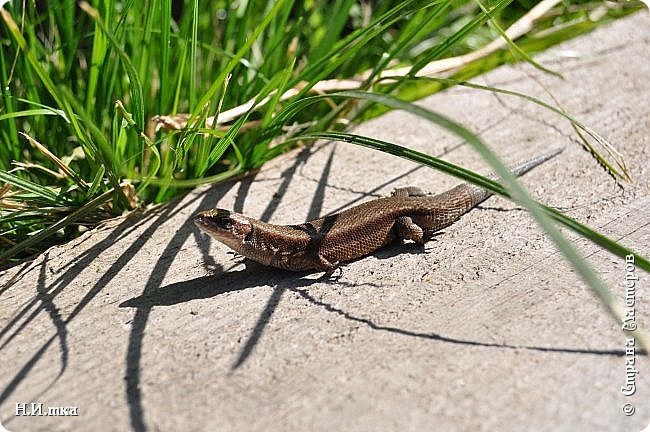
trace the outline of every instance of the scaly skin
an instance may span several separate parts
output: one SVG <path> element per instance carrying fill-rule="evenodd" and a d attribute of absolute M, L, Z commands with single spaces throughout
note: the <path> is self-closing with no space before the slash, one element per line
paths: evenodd
<path fill-rule="evenodd" d="M 201 212 L 194 217 L 195 224 L 202 230 L 242 255 L 266 265 L 293 271 L 313 270 L 330 272 L 336 269 L 340 263 L 364 256 L 388 244 L 398 237 L 411 240 L 422 245 L 433 237 L 434 233 L 454 223 L 464 214 L 491 196 L 491 192 L 466 182 L 438 195 L 429 195 L 413 187 L 397 189 L 392 196 L 373 200 L 335 214 L 297 225 L 275 225 L 223 209 L 214 209 Z M 552 152 L 512 166 L 511 171 L 516 175 L 521 175 L 560 153 L 562 149 Z M 489 177 L 496 180 L 495 174 Z"/>

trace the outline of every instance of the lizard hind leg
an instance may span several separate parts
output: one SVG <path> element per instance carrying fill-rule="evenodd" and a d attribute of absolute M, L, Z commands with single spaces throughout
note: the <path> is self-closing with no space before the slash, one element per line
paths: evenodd
<path fill-rule="evenodd" d="M 418 245 L 423 246 L 426 241 L 430 240 L 432 236 L 430 230 L 424 229 L 413 221 L 412 217 L 404 216 L 396 219 L 394 227 L 394 230 L 398 237 L 407 240 L 412 240 Z M 421 197 L 430 195 L 431 194 L 416 186 L 409 186 L 392 190 L 391 196 L 396 197 Z"/>
<path fill-rule="evenodd" d="M 338 261 L 331 262 L 325 257 L 319 253 L 317 259 L 318 264 L 315 267 L 317 270 L 324 271 L 329 274 L 333 273 L 339 266 L 340 262 Z"/>
<path fill-rule="evenodd" d="M 423 246 L 430 236 L 426 232 L 420 226 L 413 222 L 412 218 L 407 216 L 403 216 L 396 219 L 394 227 L 395 232 L 399 238 L 407 240 L 413 240 L 417 244 Z"/>

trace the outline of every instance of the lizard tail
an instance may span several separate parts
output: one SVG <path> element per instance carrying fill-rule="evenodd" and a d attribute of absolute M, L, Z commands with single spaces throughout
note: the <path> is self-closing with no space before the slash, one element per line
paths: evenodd
<path fill-rule="evenodd" d="M 550 152 L 535 157 L 525 161 L 520 162 L 510 166 L 509 169 L 515 176 L 520 176 L 526 173 L 541 164 L 556 156 L 562 152 L 565 148 L 559 148 Z M 492 195 L 492 192 L 478 186 L 471 184 L 465 184 L 470 190 L 471 199 L 472 203 L 471 207 L 474 207 L 484 201 Z M 486 177 L 493 180 L 497 180 L 500 178 L 497 174 L 493 173 Z"/>
<path fill-rule="evenodd" d="M 554 157 L 561 153 L 565 148 L 558 148 L 548 153 L 540 155 L 531 159 L 513 165 L 509 167 L 510 171 L 517 176 L 520 176 L 524 174 L 537 166 Z M 492 179 L 498 179 L 499 177 L 493 174 L 489 177 Z"/>

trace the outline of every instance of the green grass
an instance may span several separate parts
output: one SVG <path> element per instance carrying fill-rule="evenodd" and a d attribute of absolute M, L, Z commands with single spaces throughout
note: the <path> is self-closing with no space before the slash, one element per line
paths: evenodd
<path fill-rule="evenodd" d="M 587 282 L 614 312 L 615 306 L 608 291 L 564 239 L 550 220 L 563 224 L 621 257 L 631 251 L 574 221 L 533 201 L 503 169 L 502 164 L 476 135 L 440 115 L 416 108 L 408 102 L 456 84 L 528 99 L 556 113 L 560 121 L 569 120 L 587 145 L 609 146 L 594 130 L 553 105 L 519 94 L 464 82 L 505 62 L 526 61 L 551 74 L 531 58 L 535 53 L 643 7 L 640 2 L 620 4 L 578 1 L 559 2 L 536 19 L 530 31 L 513 41 L 503 32 L 529 12 L 538 2 L 505 0 L 368 2 L 338 1 L 187 1 L 177 2 L 133 0 L 122 2 L 95 0 L 91 4 L 66 1 L 12 2 L 3 8 L 0 29 L 0 76 L 2 88 L 0 115 L 0 263 L 14 262 L 74 236 L 103 220 L 149 204 L 164 202 L 198 184 L 213 182 L 255 170 L 280 153 L 317 138 L 333 138 L 386 151 L 443 170 L 517 200 L 530 211 Z M 344 126 L 396 108 L 409 110 L 461 136 L 484 156 L 504 177 L 507 188 L 441 161 L 388 143 L 344 133 Z M 416 78 L 417 73 L 435 60 L 472 53 L 499 37 L 506 41 L 505 47 L 481 58 L 468 60 L 441 79 Z M 614 158 L 599 155 L 597 146 L 593 149 L 618 180 L 627 178 L 623 162 Z M 179 128 L 155 129 L 155 115 L 181 122 Z M 637 255 L 637 265 L 650 272 L 648 261 Z M 407 68 L 398 77 L 386 78 L 394 68 Z M 247 108 L 232 116 L 230 110 L 248 103 Z M 353 89 L 345 82 L 357 78 Z"/>

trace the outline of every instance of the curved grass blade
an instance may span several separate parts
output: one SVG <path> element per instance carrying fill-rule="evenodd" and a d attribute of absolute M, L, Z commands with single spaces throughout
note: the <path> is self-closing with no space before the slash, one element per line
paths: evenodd
<path fill-rule="evenodd" d="M 31 109 L 27 110 L 15 111 L 8 113 L 0 115 L 0 121 L 17 118 L 24 117 L 29 117 L 47 115 L 57 115 L 63 118 L 67 122 L 68 122 L 67 118 L 62 110 L 42 108 L 43 109 Z"/>
<path fill-rule="evenodd" d="M 407 78 L 413 81 L 432 81 L 441 83 L 447 85 L 456 85 L 499 93 L 524 99 L 551 111 L 554 113 L 563 117 L 571 123 L 573 127 L 583 131 L 609 152 L 613 147 L 610 142 L 597 132 L 568 113 L 561 109 L 532 96 L 515 91 L 463 81 L 459 81 L 447 78 L 423 77 Z M 629 182 L 631 181 L 631 176 L 625 165 L 622 161 L 615 161 L 621 171 L 618 170 L 591 147 L 588 142 L 584 143 L 602 165 L 619 179 Z M 583 142 L 586 141 L 582 136 Z"/>
<path fill-rule="evenodd" d="M 488 20 L 492 26 L 515 52 L 529 63 L 538 69 L 545 72 L 555 76 L 559 78 L 563 78 L 561 74 L 545 67 L 537 62 L 529 55 L 516 44 L 511 39 L 506 33 L 498 24 L 491 15 L 480 0 L 474 0 L 479 6 L 483 12 L 489 17 Z"/>
<path fill-rule="evenodd" d="M 495 194 L 511 199 L 511 195 L 507 191 L 500 183 L 459 166 L 423 153 L 401 146 L 372 138 L 347 133 L 326 131 L 327 132 L 312 132 L 290 138 L 294 141 L 323 139 L 347 142 L 382 151 L 418 163 L 431 167 L 460 179 L 474 184 L 489 190 Z M 552 217 L 575 232 L 587 238 L 597 245 L 622 258 L 631 255 L 635 255 L 635 263 L 638 267 L 650 272 L 650 261 L 641 255 L 573 219 L 550 207 L 541 205 L 544 210 Z"/>

